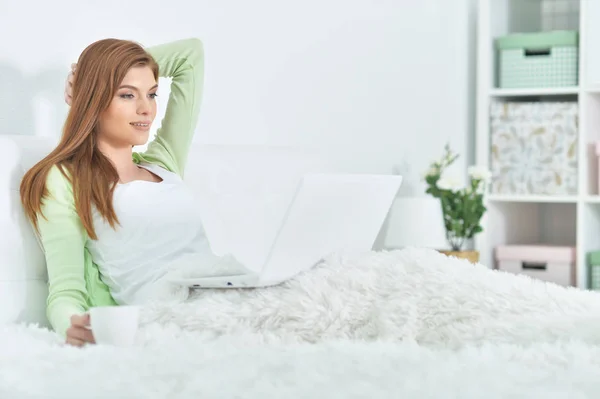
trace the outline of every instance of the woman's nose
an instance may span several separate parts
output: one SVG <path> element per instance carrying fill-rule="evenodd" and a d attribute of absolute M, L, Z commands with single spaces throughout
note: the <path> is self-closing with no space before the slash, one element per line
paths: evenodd
<path fill-rule="evenodd" d="M 145 99 L 141 99 L 138 103 L 137 110 L 138 114 L 148 114 L 150 111 L 151 107 L 150 100 Z"/>

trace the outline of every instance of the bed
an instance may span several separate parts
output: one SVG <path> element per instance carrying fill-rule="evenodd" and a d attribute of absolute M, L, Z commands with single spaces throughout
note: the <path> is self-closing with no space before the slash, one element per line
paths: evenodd
<path fill-rule="evenodd" d="M 136 398 L 264 398 L 268 397 L 327 398 L 596 398 L 600 389 L 600 296 L 593 292 L 574 290 L 496 271 L 421 248 L 370 252 L 358 255 L 331 254 L 316 269 L 273 291 L 200 291 L 179 304 L 153 304 L 144 308 L 135 346 L 123 349 L 98 344 L 79 349 L 67 346 L 48 327 L 44 314 L 46 280 L 43 256 L 18 204 L 18 183 L 23 172 L 53 146 L 52 141 L 33 137 L 0 136 L 0 256 L 0 397 L 47 398 L 117 397 Z M 202 174 L 206 170 L 242 174 L 240 184 L 226 196 L 237 202 L 242 195 L 261 195 L 277 186 L 285 197 L 290 176 L 300 176 L 303 171 L 326 168 L 322 159 L 303 152 L 239 148 L 222 149 L 197 147 L 188 167 L 190 184 L 199 181 L 213 192 L 233 189 L 218 186 L 218 174 Z M 280 166 L 269 187 L 260 184 L 262 173 L 271 173 L 274 162 Z M 377 291 L 370 282 L 380 278 Z M 226 233 L 212 231 L 217 239 Z"/>

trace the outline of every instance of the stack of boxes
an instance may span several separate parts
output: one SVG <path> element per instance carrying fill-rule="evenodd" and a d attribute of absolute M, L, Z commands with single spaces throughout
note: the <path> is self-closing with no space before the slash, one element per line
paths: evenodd
<path fill-rule="evenodd" d="M 528 195 L 568 196 L 578 194 L 578 120 L 579 110 L 577 101 L 505 101 L 492 103 L 490 111 L 492 188 L 492 194 L 523 196 Z M 496 39 L 498 82 L 499 89 L 539 89 L 576 87 L 578 83 L 578 31 L 551 31 L 545 32 L 513 34 Z M 508 272 L 522 274 L 566 286 L 576 286 L 575 247 L 539 245 L 508 245 L 497 247 L 495 255 L 497 268 Z"/>

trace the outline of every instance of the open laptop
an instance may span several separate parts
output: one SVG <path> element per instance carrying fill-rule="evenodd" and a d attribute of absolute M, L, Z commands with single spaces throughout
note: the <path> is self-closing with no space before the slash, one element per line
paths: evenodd
<path fill-rule="evenodd" d="M 338 252 L 363 252 L 371 250 L 388 214 L 402 182 L 402 177 L 397 175 L 347 174 L 307 174 L 301 178 L 276 234 L 264 259 L 257 260 L 260 264 L 238 267 L 236 272 L 213 276 L 188 276 L 171 279 L 172 282 L 195 288 L 226 288 L 259 287 L 279 284 L 312 267 L 328 255 Z"/>

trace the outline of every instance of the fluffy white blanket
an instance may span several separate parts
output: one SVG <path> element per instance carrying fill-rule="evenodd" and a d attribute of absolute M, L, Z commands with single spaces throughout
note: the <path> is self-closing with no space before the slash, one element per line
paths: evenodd
<path fill-rule="evenodd" d="M 178 305 L 155 304 L 144 309 L 136 347 L 125 349 L 97 346 L 80 349 L 66 347 L 50 332 L 27 326 L 9 326 L 0 332 L 0 397 L 126 397 L 130 398 L 223 397 L 270 397 L 387 398 L 391 397 L 490 398 L 500 397 L 592 398 L 600 392 L 600 294 L 566 288 L 492 270 L 428 250 L 408 249 L 399 251 L 372 253 L 352 257 L 332 256 L 312 270 L 280 286 L 259 289 L 205 290 L 193 294 L 186 302 Z"/>

